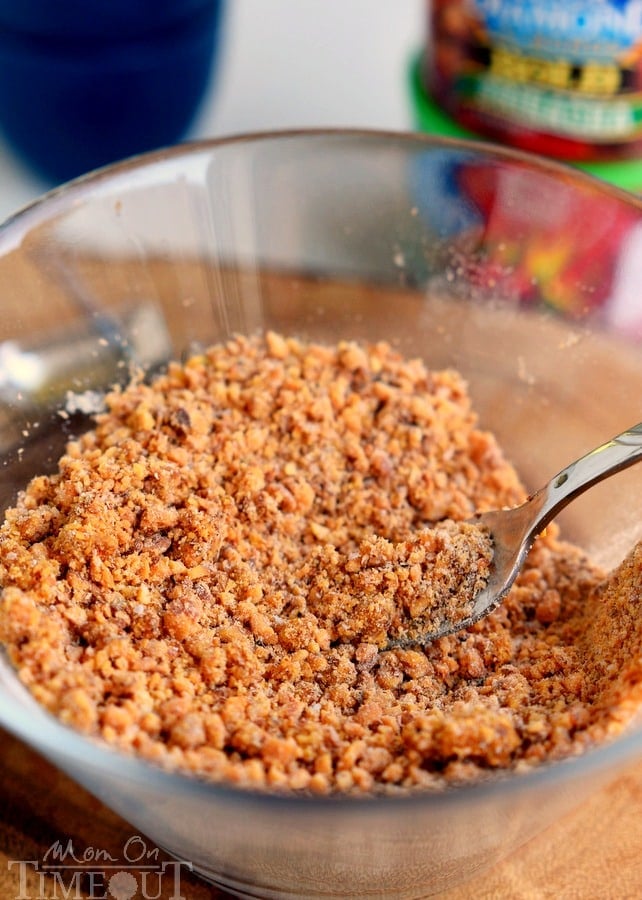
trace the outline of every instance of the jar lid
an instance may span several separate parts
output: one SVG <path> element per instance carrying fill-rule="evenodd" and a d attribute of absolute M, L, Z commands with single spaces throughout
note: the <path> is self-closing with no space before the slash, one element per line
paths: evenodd
<path fill-rule="evenodd" d="M 421 79 L 421 58 L 412 61 L 410 72 L 410 81 L 416 124 L 418 128 L 429 133 L 450 137 L 474 139 L 482 140 L 483 136 L 461 126 L 451 117 L 427 94 Z M 630 159 L 616 161 L 564 162 L 623 189 L 638 193 L 642 191 L 642 159 Z"/>

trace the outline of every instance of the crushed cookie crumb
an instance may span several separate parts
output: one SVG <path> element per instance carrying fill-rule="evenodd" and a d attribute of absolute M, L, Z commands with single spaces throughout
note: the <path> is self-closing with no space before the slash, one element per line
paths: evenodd
<path fill-rule="evenodd" d="M 464 523 L 474 512 L 521 503 L 526 493 L 492 435 L 480 429 L 463 380 L 455 371 L 429 371 L 421 361 L 405 359 L 385 343 L 324 346 L 270 333 L 263 338 L 238 337 L 177 365 L 149 384 L 138 381 L 109 395 L 93 429 L 69 445 L 55 475 L 33 478 L 0 528 L 0 635 L 21 679 L 39 702 L 68 725 L 162 766 L 241 786 L 320 793 L 432 789 L 568 756 L 620 732 L 634 718 L 642 700 L 641 626 L 636 612 L 642 584 L 642 552 L 638 547 L 618 571 L 606 579 L 579 550 L 559 540 L 554 525 L 538 540 L 505 603 L 485 620 L 426 646 L 386 649 L 381 642 L 412 617 L 425 627 L 440 608 L 463 615 L 462 599 L 483 585 L 492 551 L 484 534 Z"/>

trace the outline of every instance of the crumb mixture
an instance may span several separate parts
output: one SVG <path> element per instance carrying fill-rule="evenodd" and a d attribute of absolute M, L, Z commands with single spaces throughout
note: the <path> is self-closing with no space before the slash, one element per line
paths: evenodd
<path fill-rule="evenodd" d="M 557 540 L 555 527 L 539 538 L 506 602 L 490 617 L 461 632 L 428 645 L 385 650 L 385 637 L 406 616 L 430 617 L 436 608 L 484 584 L 490 551 L 480 531 L 462 523 L 476 511 L 522 502 L 524 489 L 492 436 L 479 428 L 462 378 L 452 371 L 428 371 L 421 361 L 404 359 L 385 344 L 321 346 L 269 334 L 260 339 L 239 338 L 205 352 L 147 385 L 140 380 L 112 394 L 94 429 L 69 445 L 56 474 L 33 479 L 0 529 L 0 634 L 21 679 L 44 706 L 72 727 L 165 766 L 241 785 L 320 792 L 433 788 L 570 755 L 625 728 L 642 700 L 638 599 L 642 590 L 642 551 L 638 548 L 607 581 L 578 549 Z"/>

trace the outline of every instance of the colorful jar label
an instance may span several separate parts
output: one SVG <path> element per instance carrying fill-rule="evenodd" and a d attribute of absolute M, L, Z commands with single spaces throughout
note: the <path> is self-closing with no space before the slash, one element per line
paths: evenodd
<path fill-rule="evenodd" d="M 642 0 L 478 0 L 435 0 L 431 5 L 431 47 L 426 59 L 429 87 L 436 99 L 464 123 L 474 128 L 481 123 L 500 129 L 502 123 L 556 136 L 567 141 L 609 145 L 642 139 Z M 591 155 L 575 151 L 576 159 Z"/>

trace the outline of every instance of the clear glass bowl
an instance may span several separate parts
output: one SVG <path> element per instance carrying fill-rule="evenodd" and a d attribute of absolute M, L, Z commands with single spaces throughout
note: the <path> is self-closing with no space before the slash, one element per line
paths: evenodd
<path fill-rule="evenodd" d="M 313 339 L 387 339 L 432 367 L 455 366 L 467 377 L 483 425 L 494 431 L 532 489 L 572 458 L 642 418 L 642 202 L 558 165 L 483 145 L 385 133 L 313 132 L 264 135 L 180 147 L 124 162 L 58 189 L 10 220 L 0 229 L 0 502 L 4 509 L 32 472 L 52 469 L 66 439 L 85 425 L 105 386 L 126 378 L 131 363 L 153 369 L 197 347 L 233 334 L 268 328 Z M 6 728 L 38 750 L 156 842 L 211 880 L 242 896 L 419 897 L 459 884 L 506 855 L 623 771 L 642 751 L 642 735 L 637 731 L 575 759 L 528 774 L 426 795 L 350 798 L 264 795 L 167 773 L 80 736 L 57 722 L 35 705 L 4 660 L 0 668 L 0 720 Z M 634 468 L 599 486 L 571 506 L 563 516 L 564 532 L 609 565 L 641 536 L 642 475 Z"/>

